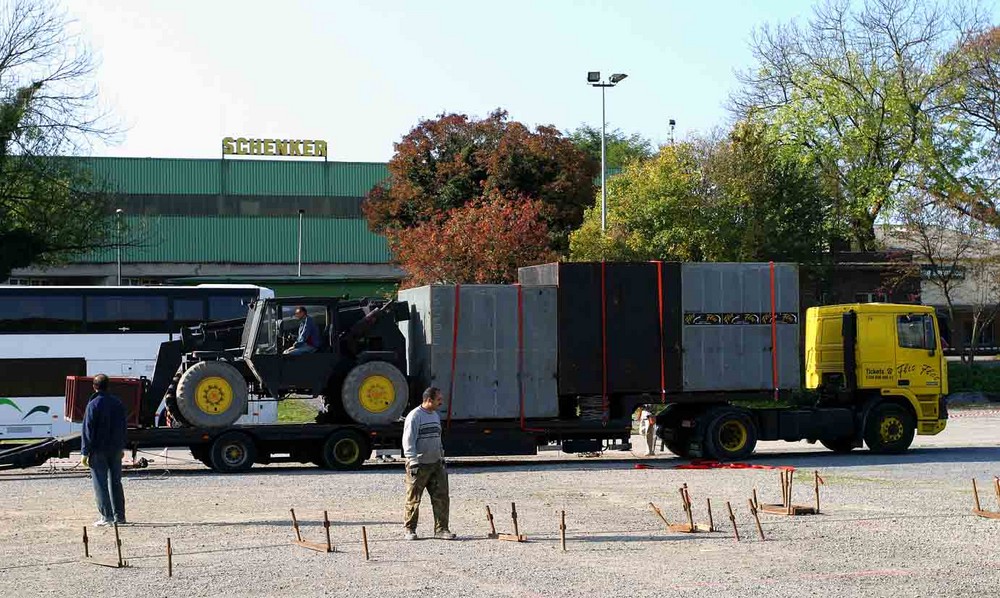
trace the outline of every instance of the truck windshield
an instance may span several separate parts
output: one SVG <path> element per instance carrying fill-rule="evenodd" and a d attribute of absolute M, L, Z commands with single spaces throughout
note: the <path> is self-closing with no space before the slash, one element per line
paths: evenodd
<path fill-rule="evenodd" d="M 267 303 L 262 308 L 259 321 L 257 328 L 257 336 L 254 353 L 259 355 L 278 354 L 278 332 L 277 327 L 279 320 L 278 312 L 279 306 L 274 303 Z"/>

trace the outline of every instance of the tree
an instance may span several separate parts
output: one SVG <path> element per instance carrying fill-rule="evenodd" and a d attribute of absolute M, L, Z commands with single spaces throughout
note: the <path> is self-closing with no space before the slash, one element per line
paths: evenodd
<path fill-rule="evenodd" d="M 460 232 L 447 222 L 461 215 L 460 223 L 474 225 L 479 234 L 491 227 L 480 219 L 488 217 L 507 218 L 507 208 L 515 204 L 523 207 L 522 223 L 515 225 L 506 219 L 496 223 L 498 232 L 512 226 L 514 239 L 523 232 L 527 250 L 522 252 L 504 246 L 498 237 L 494 262 L 507 264 L 503 278 L 509 281 L 523 262 L 511 263 L 499 255 L 515 256 L 519 261 L 566 250 L 569 233 L 581 223 L 584 209 L 593 201 L 597 169 L 590 159 L 552 126 L 540 126 L 532 130 L 520 123 L 508 120 L 507 113 L 499 110 L 479 121 L 460 114 L 444 114 L 433 120 L 422 121 L 398 142 L 388 166 L 390 178 L 367 195 L 363 208 L 372 230 L 384 234 L 399 251 L 396 258 L 407 270 L 430 272 L 421 262 L 419 252 L 406 250 L 419 245 L 413 233 L 439 231 L 433 238 L 441 239 Z M 487 277 L 480 267 L 463 260 L 459 245 L 424 249 L 446 258 L 452 250 L 465 270 L 447 270 L 447 281 L 465 282 L 498 276 L 492 269 Z M 545 252 L 539 252 L 535 243 L 537 230 L 546 230 Z M 493 237 L 474 240 L 488 253 Z M 527 227 L 523 219 L 529 215 L 540 220 L 540 226 Z"/>
<path fill-rule="evenodd" d="M 978 15 L 931 0 L 865 0 L 859 7 L 847 0 L 834 0 L 817 5 L 804 28 L 793 23 L 758 29 L 750 45 L 757 65 L 740 75 L 741 88 L 730 100 L 736 115 L 773 125 L 788 143 L 806 149 L 819 166 L 835 198 L 835 217 L 862 251 L 876 249 L 875 222 L 910 185 L 922 154 L 950 130 L 942 121 L 941 92 L 958 81 L 957 56 L 947 51 L 952 44 L 968 39 L 981 20 Z"/>
<path fill-rule="evenodd" d="M 518 266 L 553 261 L 557 257 L 549 248 L 548 230 L 544 220 L 545 205 L 541 201 L 522 198 L 505 198 L 497 193 L 489 197 L 452 209 L 414 227 L 400 230 L 391 237 L 391 246 L 396 257 L 405 266 L 409 276 L 407 284 L 416 286 L 433 283 L 462 283 L 495 284 L 516 282 Z"/>
<path fill-rule="evenodd" d="M 605 133 L 605 152 L 606 164 L 609 169 L 621 170 L 626 164 L 636 161 L 648 159 L 654 155 L 651 142 L 637 133 L 631 135 L 627 135 L 618 129 Z M 575 146 L 585 152 L 598 166 L 598 173 L 601 159 L 601 129 L 584 124 L 568 134 L 569 138 Z"/>
<path fill-rule="evenodd" d="M 108 196 L 88 188 L 89 182 L 72 161 L 59 156 L 80 152 L 91 139 L 111 137 L 114 133 L 105 116 L 96 110 L 96 92 L 89 82 L 94 69 L 89 53 L 77 37 L 67 32 L 65 17 L 50 4 L 41 0 L 15 0 L 0 10 L 0 181 L 0 244 L 4 249 L 0 258 L 0 280 L 7 278 L 12 268 L 61 261 L 72 254 L 110 245 L 113 229 Z"/>
<path fill-rule="evenodd" d="M 777 260 L 816 262 L 824 247 L 829 203 L 816 179 L 815 168 L 805 161 L 788 157 L 788 152 L 767 135 L 766 127 L 749 123 L 739 123 L 727 138 L 683 141 L 660 149 L 659 154 L 648 161 L 629 164 L 622 173 L 609 180 L 608 205 L 608 230 L 601 235 L 599 205 L 587 211 L 584 225 L 570 237 L 572 259 L 612 259 L 635 260 L 662 259 L 686 261 L 740 261 Z"/>

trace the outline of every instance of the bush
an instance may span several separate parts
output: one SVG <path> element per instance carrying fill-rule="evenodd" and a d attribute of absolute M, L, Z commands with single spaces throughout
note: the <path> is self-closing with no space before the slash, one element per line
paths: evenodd
<path fill-rule="evenodd" d="M 967 392 L 1000 393 L 1000 367 L 974 364 L 970 365 L 957 362 L 948 362 L 948 384 L 950 393 Z"/>

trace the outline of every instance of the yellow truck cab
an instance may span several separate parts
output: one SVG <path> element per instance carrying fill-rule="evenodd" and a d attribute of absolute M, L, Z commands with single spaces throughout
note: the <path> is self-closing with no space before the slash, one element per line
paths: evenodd
<path fill-rule="evenodd" d="M 947 414 L 944 398 L 948 391 L 947 368 L 941 347 L 938 323 L 933 308 L 926 306 L 894 304 L 848 304 L 807 309 L 805 346 L 806 387 L 821 394 L 817 407 L 855 407 L 860 418 L 857 433 L 845 438 L 821 440 L 826 447 L 844 452 L 860 445 L 862 440 L 875 452 L 901 452 L 910 446 L 914 433 L 931 436 L 945 429 Z"/>

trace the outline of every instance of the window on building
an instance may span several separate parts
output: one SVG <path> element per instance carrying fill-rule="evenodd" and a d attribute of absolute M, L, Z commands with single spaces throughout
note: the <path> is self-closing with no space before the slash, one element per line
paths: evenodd
<path fill-rule="evenodd" d="M 0 297 L 0 332 L 82 332 L 84 326 L 82 298 L 67 296 L 39 296 L 21 297 L 13 296 Z"/>
<path fill-rule="evenodd" d="M 168 302 L 166 296 L 145 295 L 141 296 L 88 296 L 86 302 L 87 332 L 168 332 Z"/>

